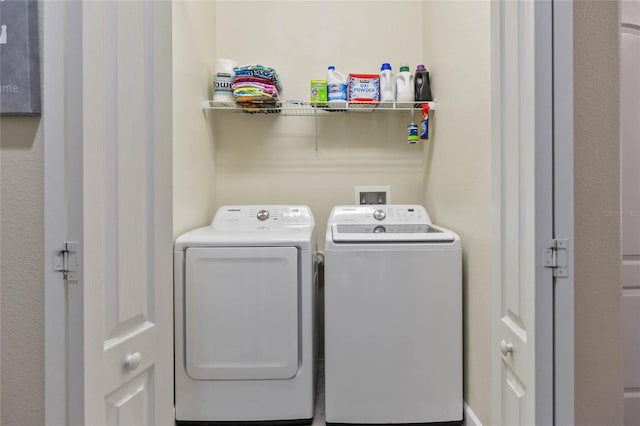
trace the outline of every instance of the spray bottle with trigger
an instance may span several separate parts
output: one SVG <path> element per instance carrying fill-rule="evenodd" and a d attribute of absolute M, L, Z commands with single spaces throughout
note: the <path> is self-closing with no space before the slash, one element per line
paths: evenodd
<path fill-rule="evenodd" d="M 420 139 L 428 140 L 428 125 L 429 111 L 430 107 L 428 103 L 423 103 L 422 106 L 422 119 L 421 126 Z"/>

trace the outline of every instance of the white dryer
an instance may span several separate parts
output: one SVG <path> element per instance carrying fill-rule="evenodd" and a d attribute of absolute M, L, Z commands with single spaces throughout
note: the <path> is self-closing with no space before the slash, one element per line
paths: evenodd
<path fill-rule="evenodd" d="M 448 422 L 461 422 L 463 417 L 462 310 L 462 271 L 460 238 L 452 231 L 433 225 L 424 207 L 417 205 L 384 205 L 380 206 L 338 206 L 332 210 L 327 226 L 325 256 L 325 408 L 327 423 L 386 424 Z"/>
<path fill-rule="evenodd" d="M 175 411 L 177 424 L 198 424 L 218 422 L 240 422 L 289 421 L 300 424 L 310 423 L 313 419 L 316 372 L 315 299 L 317 290 L 316 275 L 316 237 L 314 219 L 308 206 L 226 206 L 219 209 L 210 225 L 184 234 L 176 239 L 174 256 L 175 326 Z"/>

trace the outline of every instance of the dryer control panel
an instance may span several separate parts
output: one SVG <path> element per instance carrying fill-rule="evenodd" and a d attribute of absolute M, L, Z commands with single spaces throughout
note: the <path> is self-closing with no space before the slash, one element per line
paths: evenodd
<path fill-rule="evenodd" d="M 270 228 L 281 228 L 313 226 L 314 222 L 313 216 L 309 207 L 305 206 L 273 205 L 244 205 L 242 206 L 225 206 L 220 208 L 216 214 L 212 222 L 212 226 L 218 230 L 259 229 L 266 226 Z"/>

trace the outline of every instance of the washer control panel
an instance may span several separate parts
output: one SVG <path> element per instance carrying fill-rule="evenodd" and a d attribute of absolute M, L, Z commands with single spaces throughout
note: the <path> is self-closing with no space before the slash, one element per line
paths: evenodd
<path fill-rule="evenodd" d="M 453 243 L 457 237 L 453 232 L 432 224 L 429 216 L 425 208 L 419 205 L 364 205 L 360 206 L 338 206 L 333 209 L 328 222 L 327 238 L 338 244 L 387 243 Z"/>
<path fill-rule="evenodd" d="M 377 234 L 385 233 L 404 234 L 427 233 L 436 233 L 441 232 L 428 224 L 390 224 L 386 225 L 364 224 L 338 224 L 336 227 L 337 232 L 345 234 L 368 234 L 372 233 Z"/>
<path fill-rule="evenodd" d="M 220 208 L 213 219 L 211 225 L 219 230 L 258 229 L 279 229 L 293 227 L 301 227 L 314 225 L 314 218 L 308 206 L 269 205 L 245 206 L 225 206 Z"/>
<path fill-rule="evenodd" d="M 403 228 L 403 232 L 413 232 L 408 230 L 411 229 L 421 233 L 418 229 L 425 229 L 424 225 L 432 224 L 430 218 L 424 207 L 419 205 L 363 205 L 359 206 L 341 206 L 335 207 L 330 220 L 332 224 L 354 224 L 363 225 L 367 224 L 375 226 L 380 225 L 384 225 L 384 231 L 380 228 L 378 232 L 390 232 L 387 224 L 394 225 L 423 225 L 423 228 Z"/>

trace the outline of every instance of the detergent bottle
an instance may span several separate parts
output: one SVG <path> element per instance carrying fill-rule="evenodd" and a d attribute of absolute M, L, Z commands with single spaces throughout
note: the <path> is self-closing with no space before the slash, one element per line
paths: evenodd
<path fill-rule="evenodd" d="M 327 92 L 328 102 L 347 102 L 347 80 L 345 76 L 341 73 L 335 70 L 335 66 L 328 66 L 327 83 Z"/>
<path fill-rule="evenodd" d="M 383 63 L 381 67 L 380 76 L 380 92 L 381 98 L 379 99 L 383 102 L 391 102 L 395 101 L 396 83 L 393 74 L 392 69 L 389 63 Z"/>
<path fill-rule="evenodd" d="M 426 69 L 424 65 L 420 64 L 417 67 L 415 74 L 415 101 L 432 101 L 432 95 L 431 91 L 429 73 Z"/>
<path fill-rule="evenodd" d="M 414 102 L 414 78 L 410 71 L 408 64 L 403 64 L 400 68 L 396 80 L 396 90 L 397 94 L 396 96 L 397 102 Z"/>

